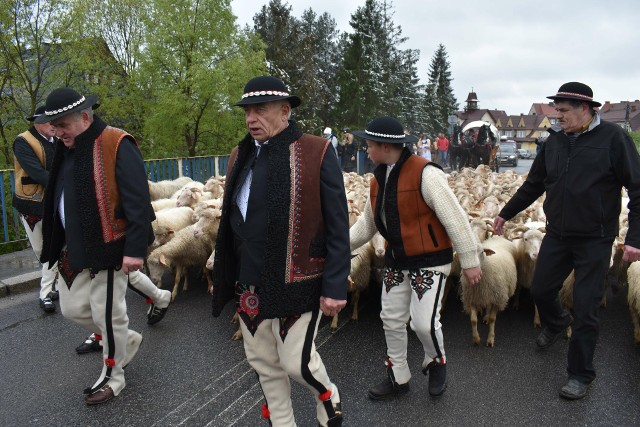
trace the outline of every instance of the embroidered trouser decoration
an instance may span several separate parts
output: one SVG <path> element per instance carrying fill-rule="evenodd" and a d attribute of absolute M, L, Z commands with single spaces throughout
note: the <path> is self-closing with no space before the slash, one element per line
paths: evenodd
<path fill-rule="evenodd" d="M 235 291 L 236 293 L 236 303 L 237 307 L 236 310 L 240 318 L 247 328 L 247 329 L 254 336 L 257 329 L 262 320 L 259 317 L 259 297 L 254 288 L 240 283 L 236 283 Z"/>
<path fill-rule="evenodd" d="M 64 280 L 68 288 L 70 289 L 74 280 L 77 276 L 82 270 L 75 270 L 71 267 L 69 259 L 67 249 L 61 251 L 59 260 L 58 261 L 58 270 L 61 276 Z"/>
<path fill-rule="evenodd" d="M 31 231 L 34 231 L 34 229 L 37 223 L 41 220 L 41 216 L 34 215 L 28 214 L 30 215 L 23 215 L 23 216 Z"/>
<path fill-rule="evenodd" d="M 386 266 L 384 273 L 384 277 L 383 281 L 385 286 L 386 292 L 389 293 L 392 288 L 398 286 L 403 282 L 404 278 L 404 274 L 402 270 L 394 269 Z"/>

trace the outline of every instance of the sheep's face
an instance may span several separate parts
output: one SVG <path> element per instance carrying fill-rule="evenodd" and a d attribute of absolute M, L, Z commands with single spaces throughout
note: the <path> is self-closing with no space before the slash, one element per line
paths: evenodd
<path fill-rule="evenodd" d="M 542 231 L 534 230 L 529 230 L 523 234 L 523 241 L 525 246 L 525 250 L 529 257 L 534 261 L 536 261 L 540 248 L 543 237 Z"/>

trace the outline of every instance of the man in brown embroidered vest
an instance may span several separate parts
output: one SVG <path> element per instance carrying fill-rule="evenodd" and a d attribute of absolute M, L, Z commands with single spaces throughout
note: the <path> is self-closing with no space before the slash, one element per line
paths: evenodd
<path fill-rule="evenodd" d="M 20 219 L 24 226 L 27 237 L 38 259 L 40 259 L 42 248 L 42 222 L 44 193 L 47 183 L 55 151 L 54 139 L 55 129 L 48 121 L 44 123 L 35 123 L 31 128 L 17 136 L 13 143 L 15 176 L 15 190 L 13 194 L 13 206 L 20 214 Z M 58 297 L 58 292 L 53 290 L 56 273 L 43 263 L 39 300 L 40 306 L 46 313 L 54 312 L 56 308 L 54 302 Z M 45 111 L 44 105 L 36 109 L 35 115 L 26 118 L 32 122 Z"/>
<path fill-rule="evenodd" d="M 467 217 L 450 188 L 441 167 L 411 152 L 404 144 L 417 142 L 416 136 L 404 134 L 402 126 L 396 119 L 382 116 L 370 121 L 366 130 L 352 132 L 367 142 L 369 156 L 378 165 L 371 180 L 370 193 L 363 214 L 350 230 L 351 249 L 356 249 L 370 240 L 378 230 L 386 240 L 384 284 L 381 297 L 382 308 L 381 312 L 387 347 L 387 378 L 369 390 L 369 397 L 374 400 L 381 400 L 408 393 L 411 375 L 407 361 L 407 321 L 423 344 L 425 355 L 422 365 L 422 372 L 429 377 L 429 393 L 434 396 L 440 396 L 446 389 L 446 361 L 440 318 L 440 312 L 446 276 L 450 273 L 455 245 L 463 272 L 471 284 L 477 283 L 481 276 L 478 245 L 475 241 Z"/>
<path fill-rule="evenodd" d="M 338 388 L 330 380 L 314 344 L 321 313 L 330 316 L 337 314 L 346 304 L 348 275 L 350 270 L 348 239 L 348 217 L 343 180 L 334 149 L 328 140 L 303 133 L 289 117 L 292 109 L 300 105 L 300 98 L 290 94 L 282 81 L 270 76 L 261 76 L 248 81 L 241 100 L 235 104 L 244 108 L 248 133 L 231 154 L 214 261 L 213 315 L 217 317 L 225 304 L 235 296 L 248 361 L 258 374 L 266 402 L 263 406 L 263 415 L 274 426 L 295 426 L 290 395 L 289 377 L 310 389 L 317 403 L 317 419 L 321 426 L 339 426 L 343 422 Z"/>
<path fill-rule="evenodd" d="M 61 310 L 64 316 L 102 337 L 104 361 L 99 379 L 84 391 L 87 405 L 103 403 L 118 395 L 125 386 L 123 367 L 135 356 L 142 340 L 142 335 L 129 329 L 125 297 L 128 273 L 143 268 L 143 258 L 153 237 L 151 230 L 152 211 L 143 159 L 133 137 L 122 130 L 110 127 L 92 112 L 97 97 L 83 96 L 71 88 L 55 89 L 48 97 L 44 114 L 36 118 L 36 123 L 51 122 L 59 139 L 44 202 L 42 261 L 53 265 L 57 260 L 61 281 L 59 288 Z"/>

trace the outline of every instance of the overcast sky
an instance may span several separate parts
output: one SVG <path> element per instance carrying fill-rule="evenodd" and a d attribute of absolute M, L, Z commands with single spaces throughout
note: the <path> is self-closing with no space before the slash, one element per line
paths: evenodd
<path fill-rule="evenodd" d="M 420 49 L 419 75 L 422 84 L 427 82 L 429 65 L 438 45 L 443 43 L 447 51 L 453 79 L 452 86 L 461 109 L 472 87 L 477 94 L 480 108 L 500 109 L 511 115 L 527 113 L 534 102 L 547 102 L 546 96 L 555 94 L 560 85 L 569 81 L 580 81 L 589 85 L 594 91 L 594 99 L 603 103 L 607 100 L 615 102 L 640 99 L 640 2 L 636 0 L 551 0 L 537 2 L 516 0 L 493 0 L 482 3 L 475 0 L 394 0 L 394 22 L 401 27 L 408 40 L 401 48 Z M 305 9 L 311 8 L 318 14 L 328 12 L 336 21 L 340 31 L 352 32 L 349 21 L 356 9 L 365 4 L 365 0 L 288 0 L 293 16 L 300 18 Z M 232 9 L 240 25 L 249 24 L 253 26 L 253 17 L 268 0 L 232 0 Z"/>

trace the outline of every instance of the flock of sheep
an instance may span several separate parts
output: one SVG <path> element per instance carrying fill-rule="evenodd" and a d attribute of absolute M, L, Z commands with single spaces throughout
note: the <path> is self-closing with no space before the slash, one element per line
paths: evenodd
<path fill-rule="evenodd" d="M 526 177 L 509 170 L 499 173 L 493 172 L 484 164 L 475 169 L 468 168 L 448 174 L 449 185 L 467 214 L 475 237 L 484 249 L 480 256 L 483 277 L 477 285 L 467 283 L 455 256 L 443 299 L 443 309 L 448 295 L 453 288 L 460 298 L 464 309 L 471 319 L 473 345 L 478 345 L 481 341 L 477 328 L 478 316 L 484 314 L 483 321 L 490 326 L 486 346 L 493 347 L 495 343 L 495 325 L 497 314 L 505 309 L 512 298 L 514 308 L 518 308 L 520 290 L 530 288 L 538 253 L 545 231 L 545 218 L 542 206 L 544 196 L 505 225 L 504 237 L 493 235 L 492 222 L 499 211 L 520 186 Z M 205 184 L 183 177 L 175 180 L 148 182 L 156 219 L 153 223 L 155 238 L 147 258 L 149 275 L 154 283 L 160 284 L 162 275 L 168 270 L 175 276 L 172 297 L 176 298 L 180 282 L 183 281 L 183 290 L 187 289 L 187 268 L 200 267 L 211 291 L 212 282 L 206 269 L 212 269 L 214 244 L 220 220 L 222 199 L 224 188 L 224 177 L 210 177 Z M 352 319 L 357 321 L 359 296 L 372 282 L 381 284 L 384 264 L 385 240 L 377 233 L 371 241 L 355 251 L 352 257 L 348 288 L 352 307 Z M 618 286 L 628 286 L 628 304 L 633 321 L 635 342 L 640 344 L 640 262 L 630 264 L 622 261 L 622 248 L 627 228 L 627 200 L 624 196 L 620 218 L 620 235 L 615 239 L 612 249 L 610 273 Z M 354 224 L 365 206 L 369 191 L 370 174 L 343 173 L 348 205 L 350 227 Z M 564 307 L 572 308 L 573 273 L 564 282 L 560 297 Z M 532 325 L 539 328 L 540 322 L 536 309 Z M 337 328 L 338 320 L 336 315 L 331 324 L 332 329 Z M 232 339 L 241 339 L 241 334 L 239 329 Z M 606 306 L 606 293 L 601 304 Z"/>

